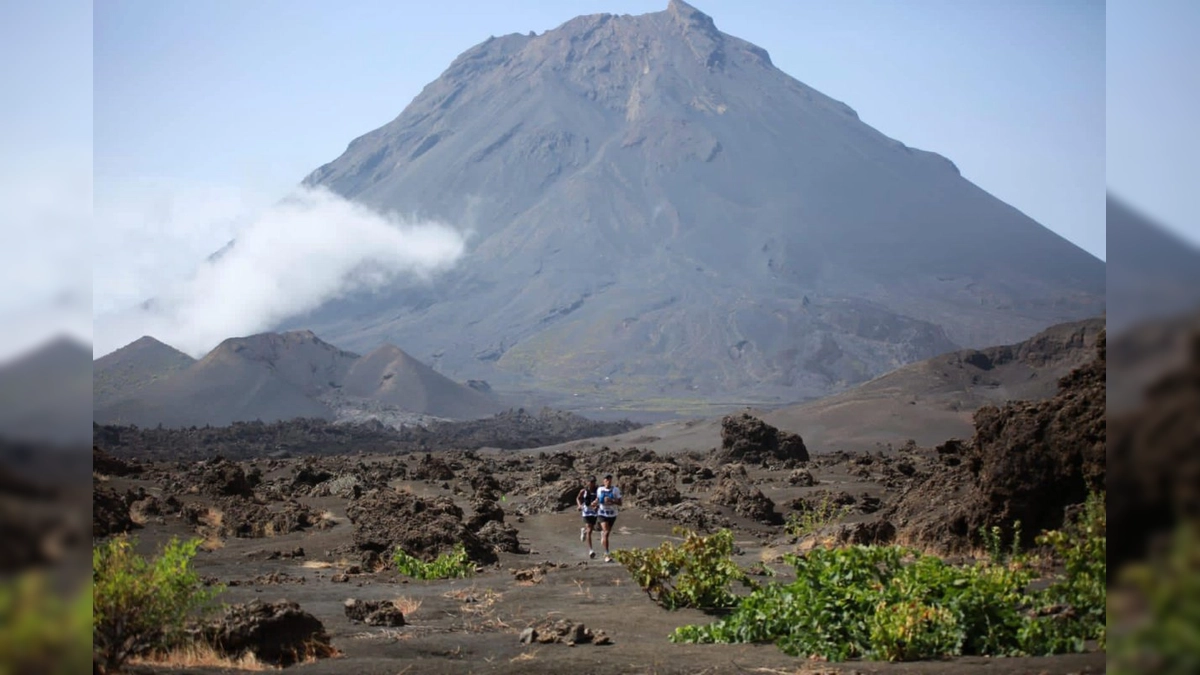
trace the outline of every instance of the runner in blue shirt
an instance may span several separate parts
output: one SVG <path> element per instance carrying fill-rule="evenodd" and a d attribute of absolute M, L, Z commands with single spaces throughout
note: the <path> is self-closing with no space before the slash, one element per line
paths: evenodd
<path fill-rule="evenodd" d="M 609 474 L 604 477 L 604 485 L 597 490 L 597 510 L 602 532 L 602 544 L 605 550 L 605 562 L 612 562 L 609 546 L 610 535 L 618 514 L 618 508 L 622 503 L 621 490 L 613 485 L 613 476 Z"/>

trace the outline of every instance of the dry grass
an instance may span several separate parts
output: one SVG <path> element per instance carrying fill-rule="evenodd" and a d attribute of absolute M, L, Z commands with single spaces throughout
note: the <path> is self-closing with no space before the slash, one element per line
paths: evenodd
<path fill-rule="evenodd" d="M 351 639 L 382 640 L 396 642 L 410 639 L 415 635 L 393 628 L 384 628 L 377 631 L 367 631 L 351 635 Z"/>
<path fill-rule="evenodd" d="M 110 476 L 93 471 L 93 480 L 97 482 L 107 482 L 111 480 Z"/>
<path fill-rule="evenodd" d="M 819 666 L 810 666 L 806 665 L 796 669 L 791 670 L 765 667 L 759 667 L 748 669 L 747 672 L 760 673 L 764 673 L 772 675 L 841 675 L 842 671 L 827 668 Z"/>
<path fill-rule="evenodd" d="M 472 586 L 467 588 L 445 592 L 442 596 L 464 603 L 460 609 L 463 613 L 476 614 L 482 614 L 488 612 L 503 595 L 490 588 L 481 590 Z"/>
<path fill-rule="evenodd" d="M 224 542 L 215 531 L 208 532 L 200 546 L 201 550 L 210 552 L 218 550 L 224 547 Z"/>
<path fill-rule="evenodd" d="M 306 569 L 330 569 L 336 567 L 344 570 L 354 564 L 347 559 L 343 558 L 336 561 L 306 560 L 300 566 Z"/>
<path fill-rule="evenodd" d="M 137 657 L 130 660 L 130 665 L 188 669 L 197 668 L 216 668 L 249 671 L 262 671 L 278 669 L 275 667 L 261 662 L 251 653 L 246 653 L 239 657 L 235 658 L 224 655 L 206 643 L 198 642 L 184 645 L 169 651 L 153 653 L 144 657 Z"/>
<path fill-rule="evenodd" d="M 589 600 L 593 600 L 590 585 L 585 585 L 583 581 L 579 579 L 574 579 L 573 581 L 577 587 L 577 590 L 572 595 L 584 597 Z"/>
<path fill-rule="evenodd" d="M 532 661 L 536 659 L 541 649 L 535 649 L 530 651 L 522 653 L 517 656 L 510 659 L 510 663 L 514 663 Z"/>
<path fill-rule="evenodd" d="M 199 518 L 201 524 L 211 527 L 215 529 L 220 529 L 223 524 L 223 512 L 219 509 L 210 507 L 204 515 Z"/>
<path fill-rule="evenodd" d="M 144 513 L 139 510 L 131 509 L 129 513 L 130 521 L 139 526 L 145 526 L 149 520 Z"/>
<path fill-rule="evenodd" d="M 407 618 L 416 612 L 422 606 L 422 600 L 405 596 L 400 596 L 392 600 L 392 604 Z"/>
<path fill-rule="evenodd" d="M 784 550 L 780 548 L 771 546 L 764 546 L 761 550 L 759 556 L 759 561 L 764 565 L 776 564 L 780 559 L 784 552 Z"/>

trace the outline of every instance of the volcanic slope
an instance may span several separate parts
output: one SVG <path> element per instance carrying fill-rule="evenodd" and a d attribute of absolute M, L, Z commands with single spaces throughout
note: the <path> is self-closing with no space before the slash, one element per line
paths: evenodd
<path fill-rule="evenodd" d="M 1093 360 L 1098 337 L 1105 326 L 1103 318 L 1055 325 L 1026 340 L 1010 345 L 952 352 L 906 366 L 841 393 L 799 405 L 754 412 L 770 425 L 801 435 L 807 447 L 816 455 L 833 451 L 872 452 L 887 446 L 899 447 L 911 439 L 923 446 L 933 446 L 951 437 L 969 438 L 974 431 L 973 414 L 984 405 L 1000 405 L 1013 400 L 1043 401 L 1057 394 L 1059 378 Z M 631 444 L 661 452 L 718 447 L 721 442 L 721 418 L 668 421 L 608 438 L 564 444 L 565 448 L 584 447 L 580 444 L 609 445 Z"/>
<path fill-rule="evenodd" d="M 499 412 L 502 404 L 490 395 L 449 380 L 392 345 L 384 345 L 364 358 L 325 342 L 308 330 L 227 339 L 203 358 L 180 368 L 185 356 L 151 338 L 144 338 L 96 362 L 96 392 L 93 402 L 96 423 L 178 426 L 223 425 L 236 421 L 278 421 L 301 417 L 333 420 L 350 409 L 363 421 L 363 408 L 453 419 L 473 419 Z"/>
<path fill-rule="evenodd" d="M 19 355 L 0 362 L 0 441 L 17 441 L 80 448 L 86 447 L 88 428 L 88 401 L 91 391 L 91 356 L 87 345 L 68 335 L 62 335 L 48 340 Z"/>
<path fill-rule="evenodd" d="M 500 389 L 540 389 L 610 402 L 639 400 L 666 410 L 683 402 L 733 400 L 773 405 L 834 393 L 909 363 L 957 349 L 1015 341 L 1053 324 L 1099 315 L 1104 309 L 1105 264 L 965 179 L 950 160 L 886 137 L 859 119 L 855 111 L 777 69 L 764 49 L 719 31 L 711 18 L 685 3 L 672 0 L 665 11 L 636 16 L 584 15 L 542 34 L 493 37 L 463 53 L 391 122 L 354 140 L 339 158 L 317 169 L 303 181 L 381 210 L 439 219 L 472 231 L 464 261 L 434 284 L 398 285 L 385 293 L 341 299 L 288 322 L 286 327 L 308 327 L 353 350 L 393 341 L 453 379 L 487 379 Z"/>
<path fill-rule="evenodd" d="M 339 350 L 307 332 L 292 332 L 280 334 L 271 333 L 228 339 L 186 369 L 147 385 L 132 395 L 107 405 L 95 405 L 94 414 L 95 422 L 175 427 L 195 425 L 225 425 L 235 421 L 272 421 L 303 417 L 331 419 L 333 414 L 329 407 L 315 399 L 345 374 L 356 355 Z"/>
<path fill-rule="evenodd" d="M 439 417 L 458 419 L 483 417 L 500 411 L 500 406 L 495 400 L 471 388 L 448 379 L 394 345 L 385 344 L 354 362 L 343 381 L 341 393 L 395 406 L 406 411 Z"/>
<path fill-rule="evenodd" d="M 170 376 L 191 366 L 196 360 L 184 353 L 150 336 L 145 336 L 93 362 L 93 406 L 103 408 L 135 395 L 147 385 Z"/>

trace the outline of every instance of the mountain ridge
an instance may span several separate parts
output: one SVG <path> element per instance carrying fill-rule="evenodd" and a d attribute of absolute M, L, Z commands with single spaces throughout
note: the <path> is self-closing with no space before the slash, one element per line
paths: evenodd
<path fill-rule="evenodd" d="M 466 50 L 390 123 L 354 139 L 340 157 L 318 168 L 303 180 L 377 209 L 435 217 L 473 231 L 465 259 L 433 287 L 406 287 L 344 299 L 288 321 L 285 327 L 309 326 L 353 349 L 394 340 L 454 379 L 486 379 L 501 387 L 593 396 L 597 402 L 656 397 L 734 398 L 770 405 L 821 396 L 951 349 L 1014 341 L 1055 323 L 1094 316 L 1104 310 L 1104 263 L 964 179 L 949 159 L 904 145 L 863 123 L 851 107 L 811 88 L 775 67 L 764 49 L 719 31 L 711 18 L 686 3 L 671 3 L 666 11 L 634 16 L 580 16 L 542 34 L 495 37 Z"/>
<path fill-rule="evenodd" d="M 163 354 L 183 354 L 148 336 L 96 361 L 100 378 L 118 367 L 139 376 L 110 381 L 106 388 L 97 388 L 93 394 L 93 416 L 96 422 L 174 427 L 224 425 L 239 421 L 275 421 L 306 417 L 333 421 L 352 414 L 358 421 L 372 416 L 363 412 L 363 406 L 404 419 L 418 419 L 426 416 L 469 419 L 498 411 L 501 406 L 490 397 L 467 386 L 450 381 L 391 344 L 376 351 L 394 357 L 384 364 L 398 383 L 383 393 L 359 386 L 360 391 L 342 392 L 348 379 L 353 386 L 361 381 L 364 358 L 321 340 L 310 330 L 227 338 L 203 357 L 178 368 L 180 360 L 163 359 Z"/>

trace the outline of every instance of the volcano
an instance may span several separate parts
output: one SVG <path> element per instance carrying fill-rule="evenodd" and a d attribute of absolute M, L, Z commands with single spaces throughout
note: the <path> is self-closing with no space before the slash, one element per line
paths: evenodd
<path fill-rule="evenodd" d="M 1053 324 L 1101 315 L 1105 305 L 1105 263 L 966 180 L 949 159 L 887 137 L 862 121 L 854 110 L 777 69 L 764 49 L 718 30 L 713 19 L 684 2 L 672 0 L 665 11 L 636 16 L 592 15 L 575 18 L 551 31 L 490 38 L 463 53 L 391 122 L 352 141 L 341 156 L 311 173 L 304 182 L 380 210 L 433 218 L 457 225 L 469 234 L 468 252 L 457 267 L 431 284 L 402 284 L 377 293 L 342 298 L 287 322 L 283 328 L 307 328 L 343 348 L 362 351 L 384 343 L 402 344 L 415 357 L 455 380 L 485 379 L 498 387 L 575 395 L 594 402 L 637 401 L 669 408 L 688 401 L 791 402 L 839 391 L 912 362 L 953 350 L 1020 341 Z"/>

